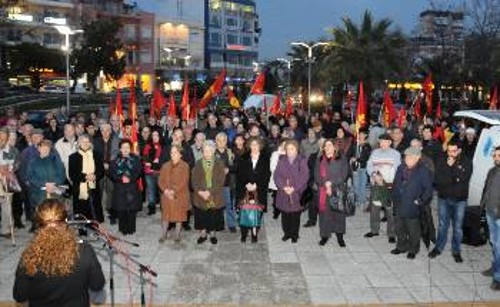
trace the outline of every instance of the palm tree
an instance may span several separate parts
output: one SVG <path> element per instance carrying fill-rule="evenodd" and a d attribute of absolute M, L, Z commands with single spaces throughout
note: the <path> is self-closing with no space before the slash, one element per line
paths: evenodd
<path fill-rule="evenodd" d="M 369 11 L 365 11 L 361 25 L 357 25 L 348 17 L 343 18 L 343 26 L 334 28 L 329 31 L 333 37 L 328 53 L 323 62 L 325 69 L 322 70 L 323 75 L 333 83 L 356 82 L 362 79 L 369 89 L 385 80 L 398 75 L 403 69 L 405 39 L 399 30 L 391 30 L 392 20 L 385 18 L 378 21 L 374 21 L 372 15 Z"/>

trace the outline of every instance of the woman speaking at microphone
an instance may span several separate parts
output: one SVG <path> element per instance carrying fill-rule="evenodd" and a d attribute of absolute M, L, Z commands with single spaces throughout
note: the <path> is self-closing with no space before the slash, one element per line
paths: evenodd
<path fill-rule="evenodd" d="M 17 269 L 13 292 L 14 299 L 18 302 L 26 303 L 30 306 L 86 307 L 90 306 L 89 291 L 101 291 L 104 287 L 105 281 L 101 266 L 92 247 L 85 243 L 79 245 L 74 231 L 66 223 L 67 213 L 63 204 L 54 199 L 46 199 L 36 210 L 35 217 L 38 227 L 36 234 L 23 253 Z"/>

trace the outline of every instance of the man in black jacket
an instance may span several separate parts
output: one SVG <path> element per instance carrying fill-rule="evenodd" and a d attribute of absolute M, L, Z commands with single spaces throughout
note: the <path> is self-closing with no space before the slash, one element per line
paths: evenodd
<path fill-rule="evenodd" d="M 453 257 L 457 263 L 463 262 L 460 251 L 460 247 L 463 235 L 462 228 L 463 220 L 468 197 L 469 182 L 472 174 L 472 162 L 461 153 L 461 145 L 457 142 L 449 142 L 447 149 L 447 156 L 437 160 L 435 170 L 435 183 L 438 194 L 438 215 L 439 219 L 438 234 L 436 244 L 434 248 L 429 254 L 429 258 L 434 258 L 442 253 L 447 241 L 447 237 L 450 220 L 453 222 L 452 253 Z"/>
<path fill-rule="evenodd" d="M 490 272 L 488 270 L 482 274 L 485 275 L 493 276 L 493 281 L 491 285 L 491 290 L 500 291 L 500 146 L 495 148 L 493 155 L 494 166 L 489 170 L 484 187 L 480 204 L 482 209 L 485 210 L 489 231 L 493 255 L 492 268 Z"/>

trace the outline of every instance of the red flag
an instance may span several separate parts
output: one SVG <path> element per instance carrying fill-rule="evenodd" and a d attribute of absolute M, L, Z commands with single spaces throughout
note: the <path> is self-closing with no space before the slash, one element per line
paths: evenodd
<path fill-rule="evenodd" d="M 195 86 L 193 90 L 193 96 L 192 101 L 190 105 L 190 119 L 196 119 L 197 115 L 197 107 L 198 103 L 197 96 L 197 87 Z"/>
<path fill-rule="evenodd" d="M 404 123 L 406 119 L 407 113 L 406 115 L 406 110 L 405 108 L 401 108 L 398 115 L 397 123 L 398 127 L 403 128 Z"/>
<path fill-rule="evenodd" d="M 441 101 L 439 101 L 437 106 L 436 113 L 436 117 L 437 119 L 441 119 L 442 117 L 442 110 Z"/>
<path fill-rule="evenodd" d="M 266 97 L 266 95 L 263 95 L 263 101 L 262 108 L 262 112 L 264 112 L 264 113 L 268 111 Z"/>
<path fill-rule="evenodd" d="M 223 69 L 217 78 L 204 95 L 199 104 L 198 108 L 203 109 L 209 104 L 213 97 L 219 94 L 225 81 L 226 73 L 225 69 Z"/>
<path fill-rule="evenodd" d="M 161 92 L 157 87 L 153 92 L 153 97 L 151 102 L 150 111 L 150 117 L 154 117 L 159 118 L 161 114 L 161 110 L 166 104 L 165 100 L 162 93 Z"/>
<path fill-rule="evenodd" d="M 190 118 L 190 114 L 189 95 L 189 83 L 187 79 L 185 81 L 183 94 L 181 103 L 182 117 L 183 120 L 186 120 Z"/>
<path fill-rule="evenodd" d="M 132 126 L 131 137 L 130 141 L 132 142 L 132 151 L 137 154 L 139 153 L 138 142 L 138 136 L 137 121 L 136 123 L 137 117 L 137 104 L 135 92 L 135 83 L 133 79 L 130 82 L 130 96 L 129 105 L 128 116 L 132 121 Z"/>
<path fill-rule="evenodd" d="M 383 110 L 384 118 L 383 116 L 385 126 L 387 127 L 391 127 L 390 126 L 397 117 L 397 113 L 394 106 L 392 99 L 389 92 L 386 90 L 384 93 Z"/>
<path fill-rule="evenodd" d="M 292 96 L 288 96 L 286 103 L 285 117 L 288 118 L 291 114 L 292 116 L 293 110 L 293 101 L 291 97 Z"/>
<path fill-rule="evenodd" d="M 262 71 L 257 77 L 251 89 L 250 93 L 253 94 L 264 94 L 265 78 L 265 71 Z"/>
<path fill-rule="evenodd" d="M 490 98 L 490 102 L 489 109 L 492 110 L 497 110 L 498 106 L 498 87 L 494 85 L 493 92 Z"/>
<path fill-rule="evenodd" d="M 123 109 L 122 100 L 121 91 L 118 85 L 117 86 L 116 93 L 116 98 L 114 114 L 119 115 L 121 120 L 123 119 Z"/>
<path fill-rule="evenodd" d="M 177 117 L 177 114 L 175 100 L 173 90 L 170 95 L 170 99 L 168 111 L 168 116 L 173 117 Z"/>
<path fill-rule="evenodd" d="M 273 104 L 270 109 L 270 113 L 274 115 L 277 115 L 281 113 L 281 93 L 277 93 L 279 94 L 275 97 Z"/>
<path fill-rule="evenodd" d="M 419 92 L 417 95 L 417 98 L 415 104 L 414 111 L 414 115 L 416 115 L 418 120 L 420 120 L 422 118 L 421 103 L 421 96 Z"/>
<path fill-rule="evenodd" d="M 367 105 L 366 98 L 364 92 L 363 82 L 361 81 L 360 80 L 359 87 L 358 100 L 356 114 L 356 119 L 355 123 L 356 129 L 356 134 L 357 134 L 360 128 L 364 127 L 367 123 Z"/>
<path fill-rule="evenodd" d="M 427 113 L 425 114 L 429 115 L 432 114 L 432 94 L 433 86 L 434 86 L 432 82 L 432 75 L 430 72 L 429 74 L 424 81 L 422 86 L 425 93 L 426 103 Z"/>

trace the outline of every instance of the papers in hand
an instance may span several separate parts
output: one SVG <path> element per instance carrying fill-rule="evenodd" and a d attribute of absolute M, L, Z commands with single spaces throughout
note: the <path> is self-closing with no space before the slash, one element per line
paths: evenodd
<path fill-rule="evenodd" d="M 59 195 L 60 195 L 64 194 L 67 189 L 69 189 L 70 188 L 66 185 L 59 185 L 61 186 L 56 186 L 53 193 Z M 45 186 L 40 188 L 42 189 L 41 190 L 45 191 L 47 190 Z"/>

